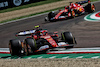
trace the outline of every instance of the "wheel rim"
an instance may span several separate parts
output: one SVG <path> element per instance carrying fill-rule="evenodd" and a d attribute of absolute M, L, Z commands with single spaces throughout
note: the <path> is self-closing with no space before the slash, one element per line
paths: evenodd
<path fill-rule="evenodd" d="M 32 52 L 30 48 L 32 48 L 27 44 L 25 44 L 25 54 L 28 55 L 30 55 L 28 54 Z"/>
<path fill-rule="evenodd" d="M 25 45 L 25 55 L 28 55 L 28 48 L 26 44 Z"/>

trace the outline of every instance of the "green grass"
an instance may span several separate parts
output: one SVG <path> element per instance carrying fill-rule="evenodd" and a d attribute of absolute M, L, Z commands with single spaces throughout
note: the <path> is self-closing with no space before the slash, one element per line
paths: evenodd
<path fill-rule="evenodd" d="M 20 19 L 32 16 L 44 13 L 56 10 L 63 9 L 65 7 L 60 7 L 55 9 L 54 9 L 42 12 L 33 14 L 28 15 L 15 18 L 7 20 L 1 21 L 0 23 L 8 22 L 11 21 Z M 91 2 L 98 1 L 100 0 L 91 0 Z M 51 1 L 56 1 L 54 2 L 59 1 L 57 0 L 53 0 Z M 49 1 L 50 0 L 48 0 L 48 1 Z M 60 1 L 62 0 L 59 0 Z"/>
<path fill-rule="evenodd" d="M 25 5 L 19 6 L 19 7 L 7 8 L 9 9 L 0 10 L 0 14 L 1 13 L 12 11 L 22 9 L 32 7 L 41 5 L 51 3 L 59 1 L 63 1 L 61 0 L 44 0 L 46 1 L 42 1 L 38 2 Z"/>

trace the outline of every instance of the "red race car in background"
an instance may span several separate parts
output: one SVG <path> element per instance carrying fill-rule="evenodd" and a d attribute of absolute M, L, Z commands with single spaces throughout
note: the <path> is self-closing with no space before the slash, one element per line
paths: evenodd
<path fill-rule="evenodd" d="M 48 14 L 48 17 L 45 17 L 45 21 L 54 21 L 62 19 L 73 18 L 75 17 L 75 13 L 74 10 L 70 9 L 68 5 L 67 8 L 66 6 L 64 10 L 59 10 L 59 12 L 55 12 L 53 11 Z"/>
<path fill-rule="evenodd" d="M 18 55 L 18 56 L 22 54 L 26 55 L 38 53 L 39 52 L 43 52 L 49 50 L 47 49 L 60 48 L 68 48 L 68 47 L 72 48 L 76 43 L 75 37 L 71 34 L 73 33 L 67 32 L 65 32 L 61 33 L 61 37 L 58 36 L 57 32 L 51 33 L 51 34 L 46 30 L 38 29 L 40 30 L 32 30 L 28 31 L 20 32 L 16 34 L 16 37 L 21 36 L 31 35 L 27 37 L 21 41 L 21 40 L 17 38 L 18 39 L 13 39 L 9 41 L 9 46 L 10 52 L 12 56 L 14 55 Z"/>
<path fill-rule="evenodd" d="M 63 10 L 59 10 L 59 12 L 55 12 L 53 11 L 48 14 L 48 17 L 45 17 L 45 21 L 54 21 L 62 19 L 70 18 L 74 18 L 73 17 L 81 15 L 87 13 L 91 13 L 95 11 L 95 5 L 93 4 L 89 1 L 82 1 L 81 3 L 79 2 L 74 3 L 70 2 L 70 5 L 65 7 L 65 9 Z M 83 7 L 84 6 L 80 4 L 83 3 L 81 4 L 86 3 L 88 2 L 88 4 L 87 5 Z"/>
<path fill-rule="evenodd" d="M 84 6 L 78 3 L 79 2 L 73 3 L 71 1 L 70 5 L 70 9 L 73 9 L 75 12 L 75 16 L 77 16 L 87 13 L 91 13 L 95 11 L 95 5 L 93 4 L 89 1 L 88 0 L 88 4 Z M 83 2 L 82 1 L 82 3 L 83 3 Z"/>

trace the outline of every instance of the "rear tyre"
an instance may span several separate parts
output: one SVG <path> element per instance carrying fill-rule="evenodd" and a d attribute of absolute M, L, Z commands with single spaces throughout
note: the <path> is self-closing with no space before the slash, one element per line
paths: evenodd
<path fill-rule="evenodd" d="M 85 6 L 85 11 L 89 13 L 91 13 L 95 11 L 95 9 L 96 9 L 94 4 L 89 4 Z"/>
<path fill-rule="evenodd" d="M 34 54 L 34 52 L 36 49 L 36 47 L 35 40 L 31 38 L 27 38 L 29 39 L 25 39 L 25 48 L 24 52 L 25 50 L 25 55 L 30 55 L 31 53 Z"/>
<path fill-rule="evenodd" d="M 22 49 L 21 45 L 21 41 L 17 39 L 12 39 L 14 40 L 10 40 L 9 43 L 9 49 L 12 56 L 17 55 L 21 55 L 21 49 Z"/>
<path fill-rule="evenodd" d="M 62 34 L 61 32 L 61 37 L 63 41 L 68 42 L 70 44 L 77 44 L 75 38 L 72 34 L 73 33 L 67 32 L 63 32 Z"/>

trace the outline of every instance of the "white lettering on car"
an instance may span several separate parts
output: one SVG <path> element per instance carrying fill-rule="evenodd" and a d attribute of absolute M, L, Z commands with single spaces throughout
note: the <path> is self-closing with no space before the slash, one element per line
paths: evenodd
<path fill-rule="evenodd" d="M 46 36 L 45 39 L 50 38 L 50 36 Z"/>
<path fill-rule="evenodd" d="M 43 45 L 45 46 L 41 46 L 39 49 L 39 50 L 43 50 L 49 48 L 49 46 L 47 45 Z"/>
<path fill-rule="evenodd" d="M 62 42 L 58 43 L 58 46 L 65 46 L 67 44 L 65 42 Z"/>

